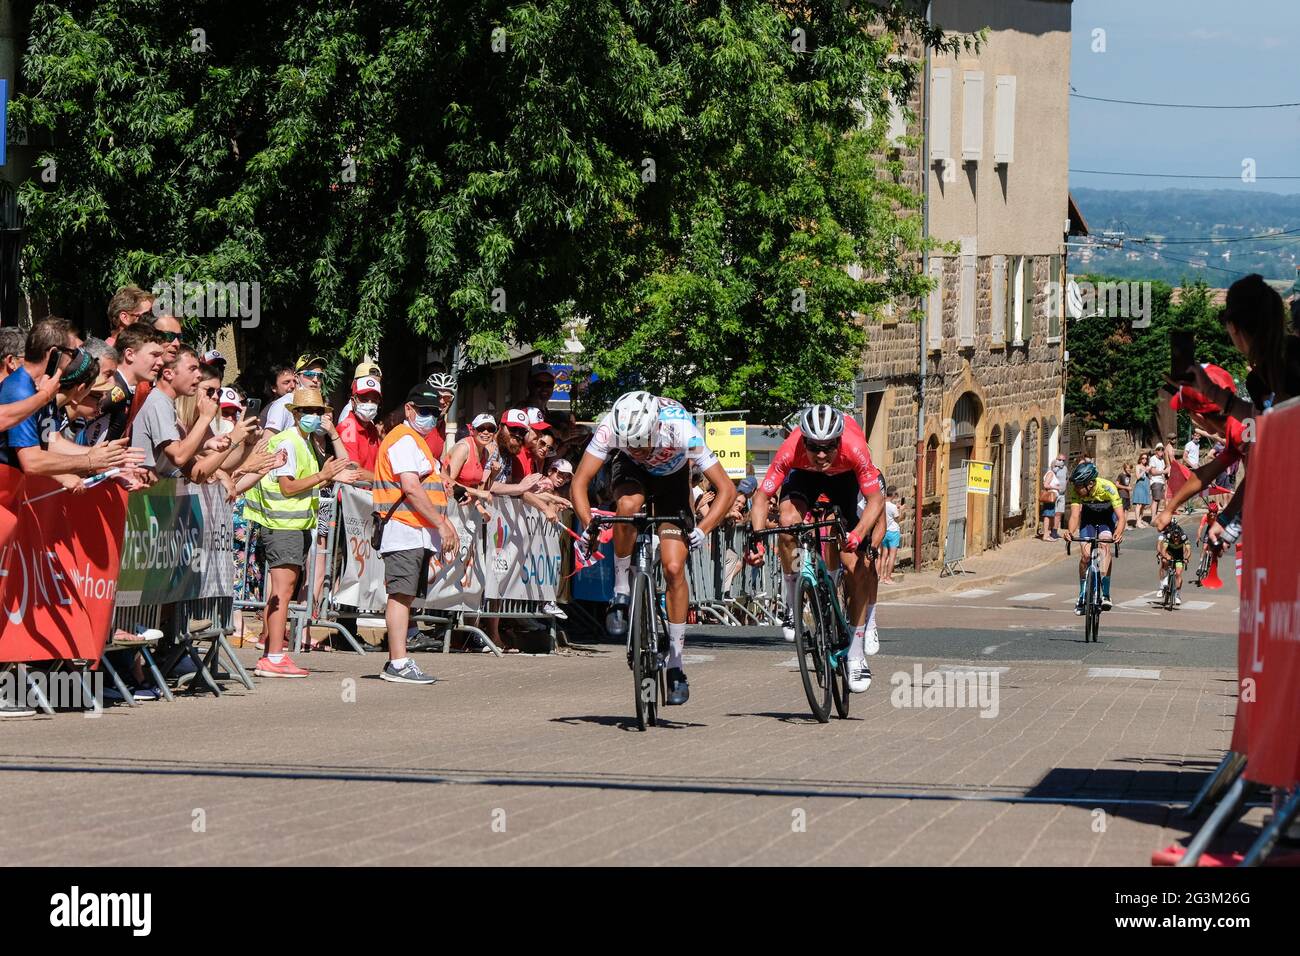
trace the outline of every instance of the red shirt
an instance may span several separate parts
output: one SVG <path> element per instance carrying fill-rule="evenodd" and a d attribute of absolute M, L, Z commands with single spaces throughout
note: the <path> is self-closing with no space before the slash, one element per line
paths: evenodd
<path fill-rule="evenodd" d="M 769 496 L 776 494 L 790 472 L 797 469 L 820 474 L 836 475 L 851 471 L 856 473 L 860 491 L 865 496 L 875 493 L 881 488 L 880 472 L 872 462 L 865 436 L 855 419 L 845 415 L 845 422 L 838 453 L 830 467 L 824 473 L 814 469 L 809 455 L 804 447 L 802 432 L 797 427 L 781 446 L 767 471 L 761 486 L 763 491 Z"/>
<path fill-rule="evenodd" d="M 338 434 L 348 453 L 349 459 L 368 471 L 374 472 L 380 443 L 380 439 L 377 427 L 373 424 L 362 421 L 354 414 L 350 414 L 337 428 Z"/>
<path fill-rule="evenodd" d="M 514 484 L 518 482 L 535 471 L 533 455 L 525 447 L 517 454 L 513 456 L 512 476 Z"/>
<path fill-rule="evenodd" d="M 426 442 L 436 461 L 441 461 L 446 441 L 446 424 L 445 419 L 439 421 L 435 429 L 424 436 Z"/>

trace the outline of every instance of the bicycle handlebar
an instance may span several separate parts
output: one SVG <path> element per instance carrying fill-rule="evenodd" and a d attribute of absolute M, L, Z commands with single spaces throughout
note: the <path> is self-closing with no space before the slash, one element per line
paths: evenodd
<path fill-rule="evenodd" d="M 775 526 L 767 528 L 757 533 L 751 529 L 748 534 L 751 541 L 761 538 L 769 537 L 778 534 L 788 534 L 795 535 L 812 532 L 824 527 L 837 528 L 840 532 L 840 537 L 845 535 L 841 519 L 836 518 L 827 520 L 812 522 L 807 522 L 786 526 Z"/>
<path fill-rule="evenodd" d="M 641 514 L 630 516 L 612 516 L 593 515 L 591 525 L 596 526 L 604 524 L 629 524 L 641 528 L 656 524 L 671 524 L 688 531 L 695 525 L 695 518 L 684 513 L 677 515 L 647 515 Z"/>

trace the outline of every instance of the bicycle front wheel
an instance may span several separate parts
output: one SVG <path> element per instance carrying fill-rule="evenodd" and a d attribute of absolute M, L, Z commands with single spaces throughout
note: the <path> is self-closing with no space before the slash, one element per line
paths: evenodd
<path fill-rule="evenodd" d="M 633 582 L 629 621 L 629 653 L 633 674 L 636 723 L 638 730 L 643 731 L 656 723 L 659 681 L 657 653 L 656 615 L 646 576 L 638 574 Z"/>
<path fill-rule="evenodd" d="M 801 579 L 795 626 L 796 652 L 805 693 L 814 717 L 821 723 L 828 723 L 831 706 L 831 688 L 832 680 L 829 661 L 829 625 L 824 616 L 823 603 L 816 587 Z"/>

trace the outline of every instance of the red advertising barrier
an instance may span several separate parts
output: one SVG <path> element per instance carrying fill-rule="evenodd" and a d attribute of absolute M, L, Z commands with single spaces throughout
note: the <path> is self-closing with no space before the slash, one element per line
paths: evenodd
<path fill-rule="evenodd" d="M 1293 494 L 1294 476 L 1300 472 L 1300 403 L 1277 407 L 1257 420 L 1258 439 L 1252 454 L 1250 484 L 1243 520 L 1244 561 L 1240 585 L 1239 641 L 1239 697 L 1232 749 L 1247 755 L 1246 779 L 1267 785 L 1289 787 L 1300 780 L 1300 642 L 1300 565 L 1295 548 L 1300 536 L 1300 510 L 1287 506 Z"/>
<path fill-rule="evenodd" d="M 112 621 L 126 513 L 127 493 L 111 480 L 79 494 L 63 491 L 55 481 L 39 476 L 27 476 L 0 464 L 0 663 L 57 660 L 99 660 Z"/>

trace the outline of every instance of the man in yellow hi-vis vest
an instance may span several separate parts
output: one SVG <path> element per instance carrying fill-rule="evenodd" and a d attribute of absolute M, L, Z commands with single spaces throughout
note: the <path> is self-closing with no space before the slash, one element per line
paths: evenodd
<path fill-rule="evenodd" d="M 405 650 L 411 602 L 426 591 L 429 560 L 432 552 L 440 549 L 449 560 L 460 550 L 456 529 L 445 515 L 446 497 L 437 462 L 425 438 L 436 426 L 441 414 L 439 393 L 423 382 L 411 390 L 404 406 L 404 421 L 388 431 L 377 453 L 372 491 L 376 520 L 383 523 L 380 551 L 385 569 L 387 641 L 390 658 L 379 675 L 386 681 L 431 685 L 436 679 L 422 671 Z"/>
<path fill-rule="evenodd" d="M 288 606 L 298 587 L 310 546 L 310 535 L 315 527 L 318 505 L 317 488 L 332 481 L 349 484 L 357 479 L 355 467 L 344 454 L 319 464 L 308 437 L 322 427 L 322 417 L 329 410 L 319 390 L 298 388 L 288 406 L 295 425 L 276 433 L 268 445 L 268 452 L 286 451 L 285 463 L 260 479 L 246 494 L 245 518 L 266 528 L 263 538 L 269 574 L 265 619 L 265 651 L 254 672 L 261 677 L 307 677 L 309 672 L 295 664 L 285 652 Z M 341 445 L 335 432 L 331 435 L 337 451 Z"/>

